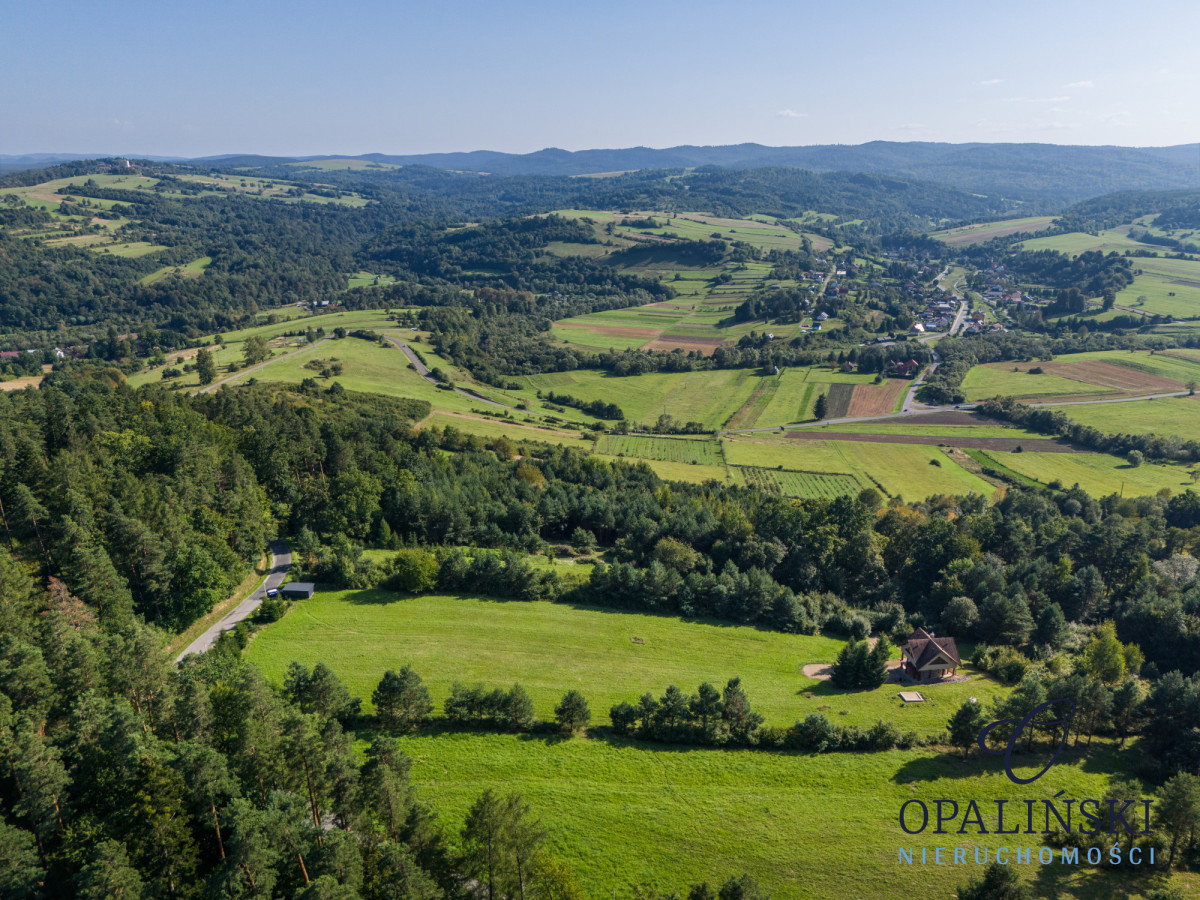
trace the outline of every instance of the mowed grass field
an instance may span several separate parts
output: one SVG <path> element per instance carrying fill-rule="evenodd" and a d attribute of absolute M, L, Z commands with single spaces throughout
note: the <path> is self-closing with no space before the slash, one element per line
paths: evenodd
<path fill-rule="evenodd" d="M 530 694 L 538 717 L 552 720 L 554 706 L 568 689 L 579 689 L 589 701 L 594 724 L 608 724 L 609 707 L 623 701 L 633 702 L 647 690 L 658 696 L 673 682 L 690 693 L 704 680 L 722 687 L 730 677 L 740 677 L 755 709 L 764 714 L 767 724 L 785 726 L 818 710 L 843 724 L 869 725 L 883 717 L 924 735 L 939 732 L 949 715 L 967 696 L 992 697 L 1004 688 L 983 675 L 964 683 L 935 686 L 924 704 L 901 704 L 895 684 L 864 692 L 842 692 L 802 674 L 804 664 L 833 662 L 844 642 L 822 636 L 789 635 L 748 627 L 546 603 L 532 603 L 434 595 L 416 597 L 376 590 L 324 592 L 293 606 L 285 618 L 258 633 L 246 653 L 277 684 L 293 659 L 309 666 L 323 660 L 371 710 L 370 695 L 385 671 L 409 664 L 423 677 L 439 710 L 454 681 L 504 687 L 518 681 Z"/>
<path fill-rule="evenodd" d="M 749 871 L 778 898 L 882 897 L 904 890 L 945 897 L 976 871 L 946 866 L 898 866 L 898 846 L 935 846 L 935 836 L 905 837 L 895 825 L 899 807 L 905 800 L 956 797 L 1022 800 L 1028 791 L 1008 782 L 999 759 L 974 757 L 969 763 L 936 749 L 814 756 L 753 751 L 725 751 L 590 738 L 432 731 L 400 738 L 419 795 L 435 807 L 452 834 L 460 828 L 467 809 L 483 790 L 519 791 L 541 817 L 551 850 L 570 864 L 595 900 L 645 881 L 678 891 L 699 880 L 721 883 L 731 875 Z M 786 725 L 814 710 L 841 724 L 868 724 L 882 717 L 919 733 L 942 734 L 948 717 L 970 695 L 986 703 L 1006 690 L 986 677 L 923 689 L 927 703 L 901 705 L 894 685 L 867 692 L 841 692 L 801 675 L 805 662 L 833 660 L 842 642 L 823 637 L 785 635 L 745 628 L 541 603 L 502 602 L 438 596 L 414 598 L 371 591 L 319 593 L 255 636 L 245 654 L 278 684 L 293 657 L 307 665 L 324 660 L 369 707 L 369 695 L 384 670 L 409 663 L 423 676 L 439 706 L 454 679 L 504 688 L 517 680 L 531 693 L 538 716 L 547 717 L 563 691 L 575 687 L 589 700 L 594 724 L 605 722 L 609 705 L 674 683 L 691 692 L 702 679 L 719 685 L 739 674 L 753 705 L 772 724 Z M 1069 749 L 1053 770 L 1053 788 L 1074 797 L 1102 796 L 1112 772 L 1126 777 L 1134 749 L 1120 757 L 1101 739 L 1086 750 Z M 1065 876 L 1062 896 L 1092 897 L 1087 866 Z M 971 838 L 992 849 L 1008 840 L 998 835 Z M 1033 760 L 1018 773 L 1034 774 Z"/>
<path fill-rule="evenodd" d="M 1072 420 L 1095 428 L 1106 433 L 1151 434 L 1162 436 L 1175 435 L 1187 440 L 1200 440 L 1200 400 L 1194 397 L 1169 397 L 1120 403 L 1066 406 L 1059 408 Z"/>
<path fill-rule="evenodd" d="M 1024 476 L 1046 485 L 1056 480 L 1066 489 L 1077 483 L 1090 494 L 1097 497 L 1118 494 L 1128 497 L 1153 495 L 1164 489 L 1176 494 L 1195 487 L 1186 464 L 1148 463 L 1135 467 L 1115 456 L 1093 453 L 1000 452 L 988 450 L 985 455 Z"/>
<path fill-rule="evenodd" d="M 718 751 L 583 739 L 561 740 L 508 735 L 447 733 L 400 738 L 402 750 L 413 759 L 412 776 L 419 796 L 430 802 L 452 834 L 460 831 L 467 809 L 484 790 L 520 791 L 546 827 L 548 848 L 576 870 L 590 900 L 629 896 L 631 884 L 648 883 L 685 894 L 689 885 L 704 880 L 718 886 L 735 873 L 749 872 L 778 900 L 838 900 L 908 896 L 954 898 L 956 887 L 980 875 L 977 866 L 932 865 L 933 847 L 965 843 L 929 835 L 907 836 L 897 826 L 898 809 L 908 800 L 971 799 L 1005 800 L 1018 809 L 1030 793 L 1006 779 L 1000 759 L 976 755 L 966 764 L 953 755 L 930 750 L 808 756 L 747 751 Z M 1108 742 L 1097 741 L 1088 749 L 1068 749 L 1053 770 L 1052 789 L 1074 798 L 1102 797 L 1111 778 L 1132 775 L 1134 749 L 1118 754 Z M 1054 870 L 1054 896 L 1061 898 L 1132 897 L 1148 887 L 1143 880 L 1125 881 L 1097 866 Z M 898 848 L 928 848 L 931 865 L 899 865 Z M 969 847 L 1014 846 L 1010 835 L 970 835 Z M 1016 867 L 1024 881 L 1037 876 L 1039 866 Z M 1177 875 L 1174 884 L 1195 887 L 1195 876 Z M 1036 769 L 1020 767 L 1017 773 L 1032 777 Z"/>

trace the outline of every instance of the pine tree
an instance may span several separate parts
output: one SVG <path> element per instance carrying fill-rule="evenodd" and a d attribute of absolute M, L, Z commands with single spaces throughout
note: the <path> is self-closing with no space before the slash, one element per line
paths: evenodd
<path fill-rule="evenodd" d="M 828 407 L 827 395 L 824 393 L 818 395 L 814 405 L 814 418 L 818 420 L 822 420 L 827 417 Z"/>
<path fill-rule="evenodd" d="M 398 673 L 388 670 L 373 693 L 372 700 L 381 724 L 386 728 L 394 730 L 410 730 L 418 726 L 431 712 L 433 708 L 428 689 L 423 683 L 419 675 L 406 665 Z"/>

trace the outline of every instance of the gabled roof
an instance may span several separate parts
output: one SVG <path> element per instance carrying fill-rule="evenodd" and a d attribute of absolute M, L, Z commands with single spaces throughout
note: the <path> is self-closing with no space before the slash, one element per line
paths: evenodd
<path fill-rule="evenodd" d="M 944 654 L 955 666 L 961 665 L 961 660 L 957 651 L 955 640 L 951 637 L 935 637 L 922 628 L 917 628 L 905 643 L 904 647 L 906 654 L 912 661 L 914 666 L 919 670 L 931 662 L 940 654 Z"/>

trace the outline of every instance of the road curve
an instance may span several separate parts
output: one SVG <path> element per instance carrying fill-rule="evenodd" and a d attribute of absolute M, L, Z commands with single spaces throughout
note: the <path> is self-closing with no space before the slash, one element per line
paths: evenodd
<path fill-rule="evenodd" d="M 428 381 L 435 386 L 439 384 L 438 380 L 431 375 L 429 370 L 421 361 L 414 351 L 405 343 L 389 336 L 384 336 L 386 340 L 398 347 L 408 358 L 417 372 Z M 516 407 L 510 407 L 487 398 L 471 390 L 457 387 L 452 388 L 456 393 L 489 405 L 509 410 L 516 411 Z"/>
<path fill-rule="evenodd" d="M 221 634 L 232 629 L 256 611 L 266 595 L 267 590 L 277 588 L 283 581 L 287 574 L 291 564 L 291 556 L 290 549 L 286 541 L 278 540 L 270 543 L 271 568 L 263 582 L 233 610 L 194 641 L 177 657 L 176 662 L 181 662 L 187 655 L 204 653 L 214 645 Z"/>

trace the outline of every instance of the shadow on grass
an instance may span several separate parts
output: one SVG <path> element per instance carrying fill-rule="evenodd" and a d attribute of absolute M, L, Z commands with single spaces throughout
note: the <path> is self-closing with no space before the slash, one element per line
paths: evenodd
<path fill-rule="evenodd" d="M 1134 896 L 1141 896 L 1156 888 L 1167 887 L 1168 877 L 1163 873 L 1152 873 L 1148 866 L 1145 875 L 1132 875 L 1107 871 L 1104 867 L 1090 868 L 1052 864 L 1039 866 L 1031 884 L 1038 898 L 1077 898 L 1081 900 L 1121 900 Z"/>
<path fill-rule="evenodd" d="M 982 754 L 977 746 L 972 746 L 969 758 L 964 761 L 960 751 L 950 752 L 945 751 L 905 762 L 894 773 L 892 780 L 903 784 L 947 778 L 969 778 L 984 774 L 1003 774 L 1005 770 L 1003 756 Z M 1096 745 L 1090 749 L 1082 743 L 1078 746 L 1066 746 L 1054 765 L 1075 765 L 1082 771 L 1090 773 L 1132 775 L 1128 765 L 1128 759 L 1110 745 Z M 1057 746 L 1038 739 L 1031 750 L 1025 752 L 1023 742 L 1021 748 L 1012 754 L 1013 767 L 1040 768 L 1052 759 Z"/>

